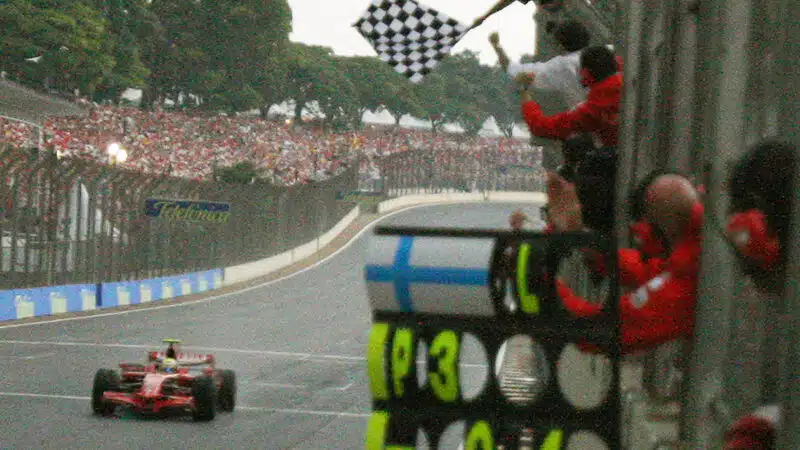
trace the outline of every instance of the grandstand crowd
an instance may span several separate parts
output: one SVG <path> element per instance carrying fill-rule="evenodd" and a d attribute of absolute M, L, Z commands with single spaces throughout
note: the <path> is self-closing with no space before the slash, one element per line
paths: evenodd
<path fill-rule="evenodd" d="M 331 133 L 316 125 L 295 126 L 291 121 L 267 120 L 259 118 L 168 111 L 149 111 L 128 107 L 94 105 L 86 117 L 63 117 L 49 119 L 44 126 L 44 147 L 65 157 L 87 158 L 101 162 L 110 162 L 106 147 L 117 142 L 128 154 L 127 160 L 118 162 L 121 166 L 149 173 L 157 173 L 199 180 L 212 180 L 215 167 L 224 167 L 250 161 L 276 185 L 289 185 L 327 179 L 348 167 L 357 156 L 362 163 L 361 172 L 369 177 L 379 177 L 378 169 L 373 158 L 419 148 L 430 150 L 457 150 L 468 155 L 479 155 L 484 148 L 498 149 L 502 152 L 517 153 L 530 149 L 527 142 L 516 139 L 473 137 L 444 133 L 433 134 L 429 131 L 395 127 L 369 126 L 358 132 Z M 37 147 L 37 137 L 34 125 L 0 118 L 1 142 L 17 147 Z"/>

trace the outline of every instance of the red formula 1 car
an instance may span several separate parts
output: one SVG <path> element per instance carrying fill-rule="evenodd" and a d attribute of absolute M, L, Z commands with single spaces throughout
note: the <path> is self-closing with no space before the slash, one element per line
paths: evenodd
<path fill-rule="evenodd" d="M 92 409 L 94 413 L 106 416 L 113 414 L 117 406 L 127 406 L 139 413 L 150 414 L 173 413 L 191 413 L 196 421 L 207 421 L 215 419 L 216 411 L 232 412 L 235 406 L 236 396 L 236 379 L 234 371 L 216 369 L 213 355 L 181 353 L 176 348 L 177 340 L 170 339 L 163 341 L 170 344 L 165 352 L 149 352 L 147 364 L 129 363 L 121 363 L 119 371 L 111 369 L 99 369 L 95 375 L 92 394 Z"/>

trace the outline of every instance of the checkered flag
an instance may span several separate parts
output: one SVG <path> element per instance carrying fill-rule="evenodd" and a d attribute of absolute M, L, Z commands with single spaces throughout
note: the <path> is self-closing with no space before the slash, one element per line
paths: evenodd
<path fill-rule="evenodd" d="M 468 30 L 468 27 L 435 10 L 411 0 L 373 0 L 371 5 L 354 26 L 372 45 L 383 61 L 391 65 L 395 71 L 404 75 L 415 83 L 421 81 L 456 44 Z"/>

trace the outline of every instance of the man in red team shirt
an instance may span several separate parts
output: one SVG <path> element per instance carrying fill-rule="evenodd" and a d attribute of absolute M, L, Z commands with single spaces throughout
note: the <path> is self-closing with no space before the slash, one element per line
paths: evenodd
<path fill-rule="evenodd" d="M 659 230 L 661 245 L 666 249 L 664 256 L 653 263 L 645 262 L 635 250 L 620 253 L 620 272 L 621 282 L 635 288 L 621 298 L 622 348 L 624 353 L 633 353 L 654 348 L 668 341 L 692 336 L 700 255 L 703 209 L 699 194 L 688 179 L 674 174 L 663 174 L 648 178 L 638 190 L 642 203 L 641 221 Z M 548 214 L 552 231 L 560 232 L 580 231 L 584 229 L 581 207 L 574 185 L 556 174 L 548 174 Z M 557 291 L 565 307 L 576 316 L 587 317 L 601 313 L 601 306 L 581 298 L 565 285 L 557 281 Z"/>
<path fill-rule="evenodd" d="M 669 255 L 645 271 L 647 279 L 657 272 L 646 284 L 622 299 L 622 317 L 623 351 L 628 352 L 646 349 L 675 338 L 691 336 L 694 322 L 694 308 L 700 250 L 700 230 L 702 222 L 702 207 L 688 180 L 674 175 L 659 175 L 648 180 L 638 189 L 640 206 L 633 205 L 647 224 L 656 225 Z M 778 141 L 765 141 L 755 146 L 736 164 L 730 182 L 731 215 L 724 231 L 739 255 L 744 271 L 764 294 L 779 296 L 785 293 L 788 256 L 786 245 L 793 238 L 790 230 L 792 193 L 800 156 L 794 146 Z M 763 406 L 734 423 L 725 435 L 725 450 L 771 450 L 776 448 L 776 431 L 780 423 L 781 408 L 775 404 Z M 553 231 L 571 231 L 583 229 L 580 203 L 572 185 L 556 175 L 549 175 L 548 186 L 550 199 L 549 214 Z M 579 315 L 586 316 L 599 313 L 600 308 L 576 296 L 562 284 L 558 291 L 568 309 Z M 626 263 L 620 260 L 620 271 L 624 272 Z M 515 213 L 515 225 L 519 223 L 519 214 Z"/>
<path fill-rule="evenodd" d="M 795 178 L 800 168 L 798 149 L 787 143 L 771 140 L 759 143 L 743 156 L 734 168 L 729 184 L 731 204 L 731 212 L 725 231 L 740 258 L 741 267 L 766 297 L 782 297 L 789 285 L 787 281 L 787 269 L 789 258 L 787 245 L 796 235 L 791 233 L 792 206 Z M 739 419 L 725 434 L 725 450 L 772 450 L 777 448 L 776 436 L 781 420 L 781 406 L 776 404 L 761 406 L 753 413 Z"/>
<path fill-rule="evenodd" d="M 571 110 L 551 116 L 545 116 L 539 105 L 533 98 L 528 88 L 535 79 L 535 74 L 529 74 L 528 80 L 524 83 L 520 92 L 522 113 L 531 133 L 536 136 L 546 138 L 564 140 L 581 133 L 593 133 L 598 139 L 602 147 L 616 147 L 618 143 L 618 131 L 620 111 L 620 102 L 623 86 L 623 79 L 618 60 L 612 50 L 604 46 L 593 46 L 582 50 L 580 60 L 580 82 L 589 89 L 586 100 Z"/>

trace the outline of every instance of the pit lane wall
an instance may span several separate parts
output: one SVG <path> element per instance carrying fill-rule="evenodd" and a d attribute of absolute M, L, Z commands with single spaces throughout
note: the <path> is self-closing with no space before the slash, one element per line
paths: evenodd
<path fill-rule="evenodd" d="M 270 274 L 314 254 L 326 246 L 345 230 L 362 213 L 357 205 L 330 230 L 305 244 L 272 257 L 235 266 L 160 278 L 108 283 L 65 285 L 0 291 L 0 321 L 4 321 L 120 307 L 154 302 L 214 290 L 224 286 L 247 281 Z M 377 210 L 381 214 L 413 205 L 485 202 L 521 202 L 541 205 L 546 202 L 546 196 L 541 193 L 513 192 L 483 192 L 479 193 L 467 193 L 419 194 L 404 196 L 381 202 Z"/>

